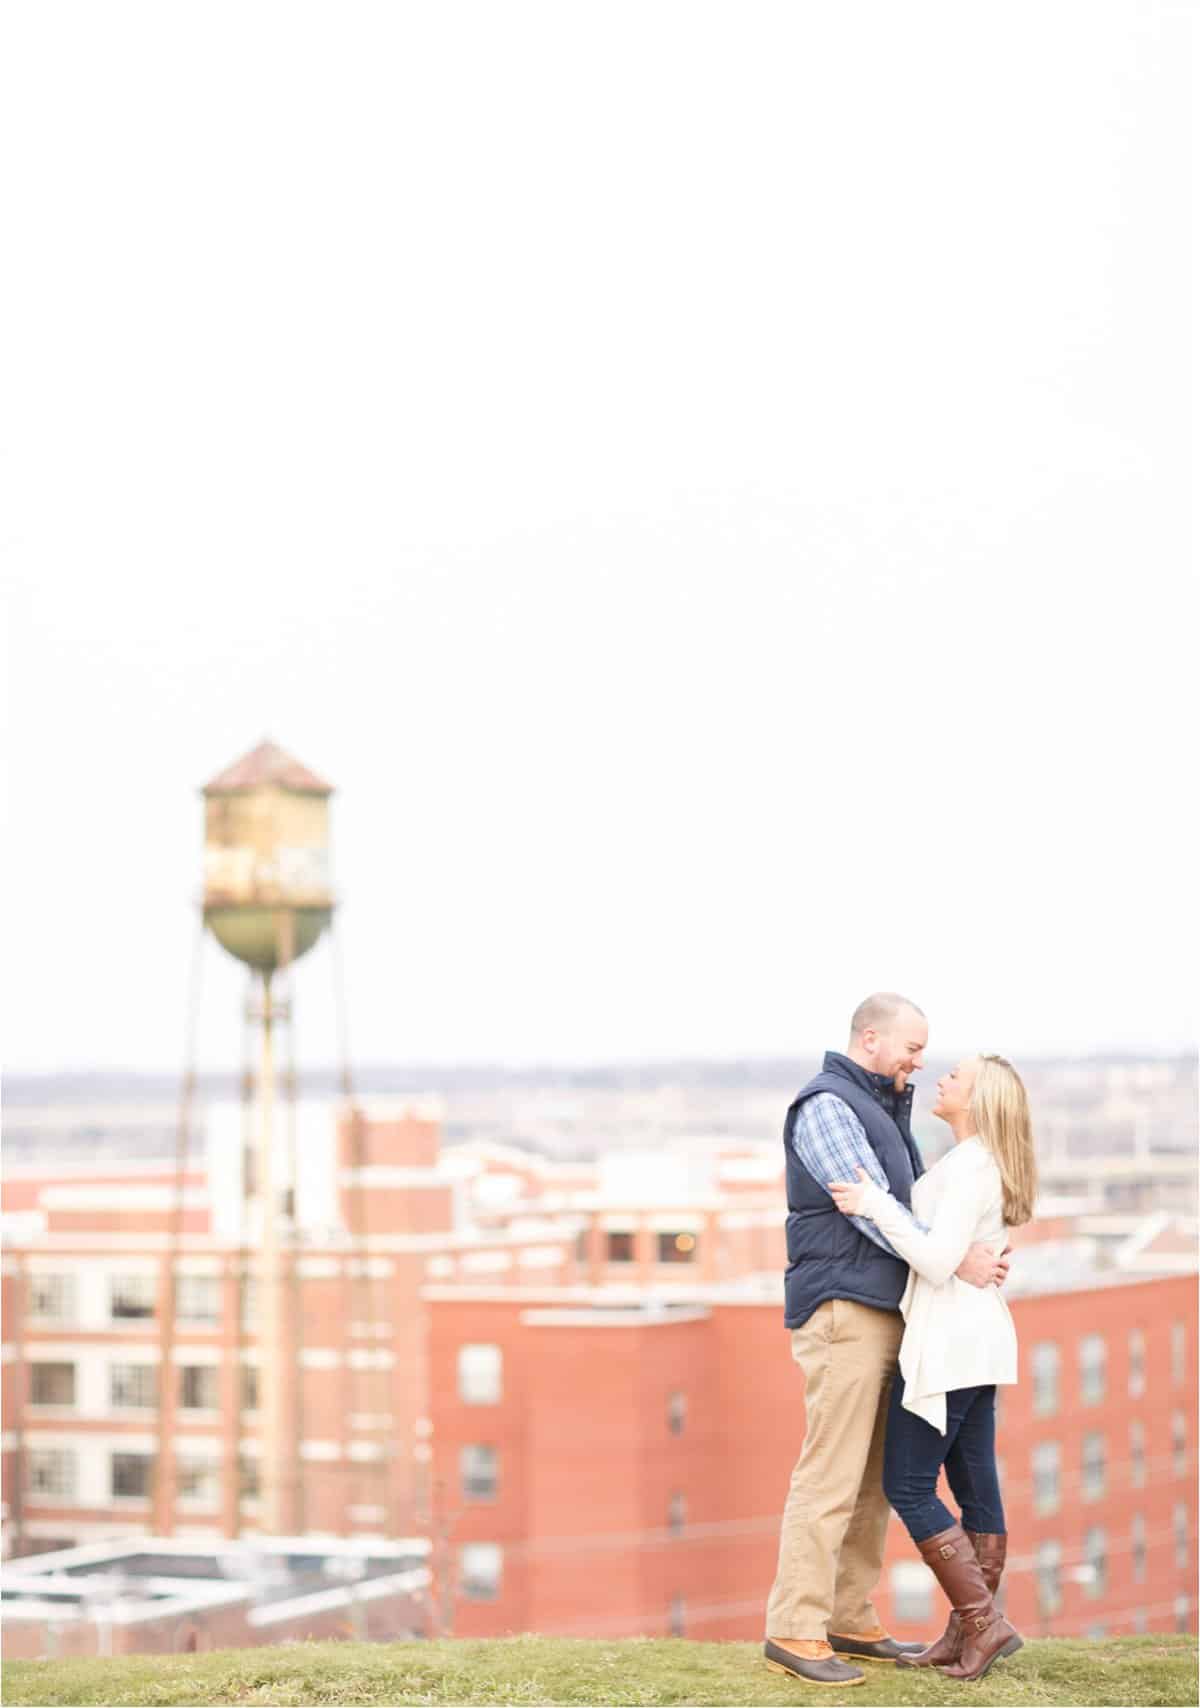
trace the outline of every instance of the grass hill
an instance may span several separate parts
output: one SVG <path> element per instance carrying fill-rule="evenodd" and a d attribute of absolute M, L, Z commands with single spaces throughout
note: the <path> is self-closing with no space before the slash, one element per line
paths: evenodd
<path fill-rule="evenodd" d="M 890 1666 L 868 1666 L 866 1683 L 845 1691 L 805 1686 L 765 1669 L 758 1644 L 693 1642 L 682 1639 L 568 1640 L 532 1636 L 394 1644 L 308 1643 L 183 1656 L 10 1662 L 3 1667 L 6 1704 L 105 1704 L 143 1708 L 156 1705 L 447 1704 L 775 1705 L 799 1702 L 867 1708 L 968 1703 L 978 1708 L 1023 1704 L 1085 1708 L 1089 1705 L 1195 1705 L 1198 1699 L 1196 1638 L 1155 1634 L 1109 1641 L 1037 1640 L 995 1668 L 980 1684 L 960 1685 L 928 1672 L 909 1676 Z"/>

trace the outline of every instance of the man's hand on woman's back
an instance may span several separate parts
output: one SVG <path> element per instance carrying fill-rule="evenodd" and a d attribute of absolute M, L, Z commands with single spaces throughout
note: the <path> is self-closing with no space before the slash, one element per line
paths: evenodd
<path fill-rule="evenodd" d="M 955 1274 L 969 1284 L 981 1288 L 993 1285 L 1003 1285 L 1009 1273 L 1011 1246 L 1007 1246 L 999 1258 L 984 1244 L 976 1242 L 971 1245 Z"/>

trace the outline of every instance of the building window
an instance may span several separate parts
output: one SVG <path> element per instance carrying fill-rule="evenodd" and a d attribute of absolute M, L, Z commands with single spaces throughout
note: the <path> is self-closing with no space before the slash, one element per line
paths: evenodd
<path fill-rule="evenodd" d="M 186 1365 L 180 1369 L 180 1405 L 182 1409 L 214 1411 L 219 1410 L 219 1373 L 216 1365 Z"/>
<path fill-rule="evenodd" d="M 1175 1630 L 1180 1633 L 1188 1633 L 1191 1629 L 1190 1615 L 1191 1603 L 1187 1595 L 1174 1597 L 1174 1608 Z"/>
<path fill-rule="evenodd" d="M 75 1405 L 76 1381 L 75 1364 L 66 1362 L 48 1362 L 31 1364 L 30 1395 L 30 1405 L 71 1407 Z"/>
<path fill-rule="evenodd" d="M 697 1254 L 697 1240 L 695 1235 L 689 1232 L 659 1232 L 657 1236 L 657 1262 L 661 1264 L 694 1262 Z"/>
<path fill-rule="evenodd" d="M 891 1567 L 891 1588 L 893 1617 L 898 1622 L 904 1621 L 920 1623 L 932 1617 L 934 1579 L 928 1568 L 920 1562 L 904 1560 L 896 1563 Z"/>
<path fill-rule="evenodd" d="M 1083 1547 L 1085 1567 L 1089 1568 L 1084 1582 L 1086 1593 L 1093 1599 L 1101 1598 L 1107 1591 L 1107 1548 L 1104 1527 L 1094 1526 L 1086 1530 Z"/>
<path fill-rule="evenodd" d="M 625 1231 L 607 1231 L 605 1243 L 605 1254 L 607 1263 L 619 1263 L 632 1262 L 634 1258 L 634 1233 Z"/>
<path fill-rule="evenodd" d="M 1176 1503 L 1173 1508 L 1173 1530 L 1175 1550 L 1175 1562 L 1178 1569 L 1186 1569 L 1189 1563 L 1189 1540 L 1188 1507 L 1182 1503 Z"/>
<path fill-rule="evenodd" d="M 158 1367 L 152 1364 L 140 1363 L 123 1363 L 110 1366 L 110 1404 L 115 1409 L 153 1409 L 157 1401 L 157 1387 Z"/>
<path fill-rule="evenodd" d="M 1130 1397 L 1139 1398 L 1144 1394 L 1146 1385 L 1145 1370 L 1145 1335 L 1141 1329 L 1132 1329 L 1129 1335 L 1129 1359 L 1128 1390 Z"/>
<path fill-rule="evenodd" d="M 667 1419 L 669 1431 L 672 1435 L 679 1436 L 684 1432 L 687 1413 L 687 1395 L 681 1391 L 674 1391 L 668 1396 L 667 1409 Z"/>
<path fill-rule="evenodd" d="M 259 1286 L 257 1277 L 252 1275 L 242 1275 L 239 1280 L 239 1316 L 240 1326 L 245 1329 L 257 1326 L 259 1315 Z"/>
<path fill-rule="evenodd" d="M 216 1324 L 220 1319 L 221 1311 L 221 1282 L 219 1277 L 204 1275 L 200 1276 L 184 1275 L 176 1278 L 175 1299 L 176 1317 L 182 1321 Z"/>
<path fill-rule="evenodd" d="M 239 1501 L 259 1499 L 261 1491 L 260 1463 L 257 1457 L 244 1455 L 239 1458 Z"/>
<path fill-rule="evenodd" d="M 153 1460 L 151 1455 L 146 1453 L 126 1453 L 116 1452 L 111 1457 L 111 1494 L 113 1498 L 146 1498 L 149 1494 L 151 1485 Z"/>
<path fill-rule="evenodd" d="M 110 1282 L 110 1317 L 114 1320 L 144 1320 L 153 1318 L 155 1311 L 155 1278 L 149 1275 L 113 1276 Z"/>
<path fill-rule="evenodd" d="M 674 1595 L 671 1601 L 669 1619 L 669 1625 L 670 1635 L 674 1637 L 683 1637 L 685 1632 L 685 1602 L 683 1597 L 679 1595 Z"/>
<path fill-rule="evenodd" d="M 493 1404 L 500 1402 L 502 1390 L 502 1358 L 500 1346 L 492 1344 L 469 1343 L 460 1347 L 458 1357 L 458 1383 L 460 1400 L 468 1404 Z"/>
<path fill-rule="evenodd" d="M 74 1275 L 52 1274 L 36 1274 L 29 1277 L 29 1313 L 32 1318 L 59 1321 L 73 1321 L 76 1316 L 76 1283 Z"/>
<path fill-rule="evenodd" d="M 1188 1468 L 1187 1416 L 1181 1411 L 1175 1411 L 1172 1416 L 1172 1461 L 1174 1476 L 1179 1477 L 1186 1476 Z"/>
<path fill-rule="evenodd" d="M 1133 1627 L 1135 1634 L 1145 1634 L 1148 1629 L 1148 1619 L 1145 1609 L 1136 1609 L 1133 1615 Z"/>
<path fill-rule="evenodd" d="M 1089 1641 L 1103 1641 L 1107 1635 L 1107 1625 L 1102 1622 L 1096 1622 L 1086 1627 L 1085 1636 Z"/>
<path fill-rule="evenodd" d="M 219 1499 L 219 1464 L 211 1459 L 190 1459 L 185 1457 L 178 1461 L 176 1474 L 177 1480 L 177 1495 L 179 1500 L 196 1504 L 215 1505 Z"/>
<path fill-rule="evenodd" d="M 1174 1384 L 1181 1384 L 1185 1381 L 1186 1373 L 1187 1332 L 1186 1322 L 1174 1321 L 1171 1326 L 1171 1379 Z"/>
<path fill-rule="evenodd" d="M 1144 1517 L 1139 1513 L 1135 1513 L 1131 1521 L 1131 1550 L 1132 1572 L 1135 1583 L 1145 1582 L 1146 1566 L 1146 1527 Z"/>
<path fill-rule="evenodd" d="M 1096 1500 L 1104 1497 L 1106 1483 L 1106 1464 L 1105 1441 L 1103 1435 L 1097 1432 L 1091 1432 L 1084 1435 L 1082 1445 L 1082 1495 L 1085 1500 Z"/>
<path fill-rule="evenodd" d="M 1101 1403 L 1105 1397 L 1106 1381 L 1106 1345 L 1104 1337 L 1095 1333 L 1082 1337 L 1079 1344 L 1080 1388 L 1083 1405 L 1095 1405 Z"/>
<path fill-rule="evenodd" d="M 74 1500 L 76 1485 L 76 1457 L 73 1451 L 66 1449 L 32 1449 L 29 1458 L 28 1492 L 32 1499 L 52 1499 L 60 1503 L 70 1503 Z"/>
<path fill-rule="evenodd" d="M 1032 1461 L 1035 1512 L 1041 1517 L 1051 1514 L 1059 1510 L 1060 1498 L 1061 1449 L 1057 1441 L 1039 1443 L 1033 1450 Z"/>
<path fill-rule="evenodd" d="M 493 1446 L 473 1444 L 462 1446 L 460 1453 L 460 1468 L 462 1499 L 467 1500 L 493 1500 L 497 1497 L 498 1469 L 497 1449 Z"/>
<path fill-rule="evenodd" d="M 500 1591 L 502 1568 L 502 1552 L 500 1546 L 494 1543 L 479 1542 L 461 1545 L 459 1555 L 459 1570 L 460 1592 L 466 1601 L 488 1601 L 497 1599 Z"/>
<path fill-rule="evenodd" d="M 1140 1419 L 1133 1419 L 1130 1424 L 1130 1480 L 1133 1487 L 1140 1488 L 1146 1484 L 1145 1432 L 1144 1425 Z"/>
<path fill-rule="evenodd" d="M 575 1236 L 575 1259 L 578 1264 L 585 1265 L 590 1261 L 589 1238 L 589 1233 L 586 1228 L 580 1230 Z"/>
<path fill-rule="evenodd" d="M 260 1399 L 259 1366 L 246 1364 L 240 1368 L 240 1405 L 243 1412 L 251 1412 L 259 1409 Z"/>
<path fill-rule="evenodd" d="M 1039 1612 L 1043 1618 L 1053 1617 L 1062 1607 L 1061 1571 L 1062 1557 L 1061 1545 L 1056 1541 L 1044 1541 L 1038 1544 L 1035 1560 L 1035 1567 Z"/>
<path fill-rule="evenodd" d="M 1033 1392 L 1033 1409 L 1036 1416 L 1048 1416 L 1056 1413 L 1059 1405 L 1059 1381 L 1060 1355 L 1057 1343 L 1048 1341 L 1035 1344 L 1032 1352 Z"/>
<path fill-rule="evenodd" d="M 681 1492 L 675 1492 L 670 1495 L 668 1506 L 668 1529 L 671 1535 L 677 1536 L 682 1534 L 686 1523 L 686 1496 Z"/>

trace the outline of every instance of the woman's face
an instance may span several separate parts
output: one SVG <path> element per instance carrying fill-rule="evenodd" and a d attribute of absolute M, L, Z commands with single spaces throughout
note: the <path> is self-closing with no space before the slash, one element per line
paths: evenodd
<path fill-rule="evenodd" d="M 936 1082 L 937 1098 L 932 1113 L 944 1119 L 966 1111 L 969 1105 L 975 1077 L 976 1058 L 966 1058 Z"/>

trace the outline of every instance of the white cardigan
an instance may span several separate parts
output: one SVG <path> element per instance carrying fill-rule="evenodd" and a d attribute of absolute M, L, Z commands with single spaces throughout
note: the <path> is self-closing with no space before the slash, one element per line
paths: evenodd
<path fill-rule="evenodd" d="M 1002 1213 L 1002 1184 L 998 1166 L 978 1135 L 961 1141 L 913 1184 L 911 1213 L 930 1230 L 920 1232 L 891 1195 L 874 1184 L 867 1185 L 859 1213 L 873 1220 L 911 1270 L 900 1308 L 906 1324 L 898 1360 L 905 1384 L 903 1406 L 946 1434 L 946 1393 L 952 1390 L 990 1384 L 1014 1384 L 1017 1379 L 1017 1345 L 1013 1321 L 999 1287 L 976 1288 L 953 1274 L 973 1242 L 983 1242 L 999 1255 L 1007 1239 Z"/>

